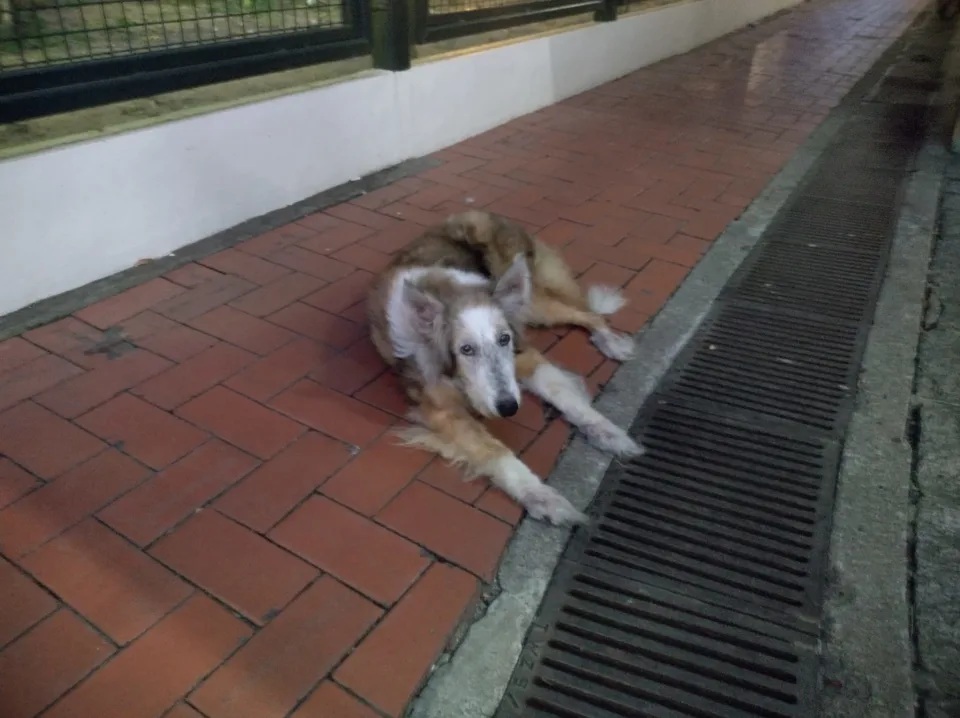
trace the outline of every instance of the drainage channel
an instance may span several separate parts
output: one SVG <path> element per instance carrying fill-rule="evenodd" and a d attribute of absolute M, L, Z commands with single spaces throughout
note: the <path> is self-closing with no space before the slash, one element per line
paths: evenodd
<path fill-rule="evenodd" d="M 644 457 L 609 468 L 591 509 L 592 523 L 574 534 L 551 582 L 496 717 L 617 718 L 643 716 L 662 718 L 807 718 L 816 714 L 818 654 L 822 591 L 842 438 L 854 406 L 859 368 L 897 219 L 901 188 L 928 124 L 928 105 L 917 103 L 915 87 L 905 103 L 900 80 L 890 71 L 854 111 L 719 296 L 707 317 L 638 415 L 631 432 L 648 447 Z"/>

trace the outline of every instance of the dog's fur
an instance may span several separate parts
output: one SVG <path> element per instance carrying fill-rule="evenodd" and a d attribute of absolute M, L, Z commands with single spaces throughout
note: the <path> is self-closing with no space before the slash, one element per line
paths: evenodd
<path fill-rule="evenodd" d="M 582 379 L 554 366 L 525 341 L 524 327 L 570 324 L 587 328 L 595 345 L 607 356 L 620 360 L 630 356 L 633 340 L 612 330 L 601 315 L 615 312 L 625 303 L 617 290 L 593 286 L 585 297 L 559 254 L 512 222 L 485 212 L 473 211 L 450 217 L 443 225 L 432 228 L 396 256 L 374 283 L 368 303 L 372 340 L 381 357 L 398 372 L 415 407 L 410 416 L 420 425 L 403 433 L 407 443 L 426 448 L 465 468 L 469 476 L 484 475 L 525 507 L 532 516 L 558 524 L 584 521 L 584 516 L 556 491 L 542 483 L 504 444 L 492 436 L 480 421 L 481 417 L 510 416 L 519 408 L 521 386 L 553 405 L 597 447 L 621 456 L 637 455 L 643 448 L 593 408 Z"/>

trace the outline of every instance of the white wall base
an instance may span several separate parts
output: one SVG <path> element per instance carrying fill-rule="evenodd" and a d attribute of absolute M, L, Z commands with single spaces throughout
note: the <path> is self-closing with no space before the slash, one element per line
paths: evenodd
<path fill-rule="evenodd" d="M 0 173 L 0 316 L 124 269 L 145 258 L 158 257 L 244 221 L 405 160 L 425 155 L 666 57 L 683 52 L 799 2 L 795 0 L 691 0 L 600 24 L 422 64 L 402 73 L 376 72 L 329 86 L 1 161 Z"/>

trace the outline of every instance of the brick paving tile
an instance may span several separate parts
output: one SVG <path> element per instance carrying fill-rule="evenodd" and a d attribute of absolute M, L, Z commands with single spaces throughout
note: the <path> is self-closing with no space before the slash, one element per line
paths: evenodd
<path fill-rule="evenodd" d="M 168 570 L 109 529 L 92 519 L 88 519 L 20 560 L 21 565 L 40 582 L 118 644 L 125 644 L 156 623 L 191 594 L 192 588 Z"/>
<path fill-rule="evenodd" d="M 496 487 L 490 486 L 473 504 L 476 508 L 513 526 L 517 525 L 523 516 L 523 510 L 517 503 Z"/>
<path fill-rule="evenodd" d="M 289 246 L 268 256 L 270 260 L 284 266 L 329 282 L 333 282 L 350 274 L 355 270 L 352 266 L 323 254 L 311 251 L 300 246 Z"/>
<path fill-rule="evenodd" d="M 561 419 L 556 419 L 521 453 L 521 457 L 531 470 L 542 478 L 548 477 L 561 452 L 569 440 L 570 436 L 570 426 Z"/>
<path fill-rule="evenodd" d="M 208 436 L 205 432 L 142 400 L 129 394 L 122 394 L 79 418 L 77 424 L 112 445 L 120 447 L 125 452 L 153 469 L 160 469 L 182 457 L 206 441 Z"/>
<path fill-rule="evenodd" d="M 273 323 L 338 349 L 345 349 L 365 335 L 365 328 L 351 321 L 300 302 L 294 302 L 267 317 Z"/>
<path fill-rule="evenodd" d="M 359 390 L 385 372 L 386 368 L 383 361 L 376 352 L 371 341 L 367 337 L 363 337 L 338 355 L 332 357 L 316 366 L 310 373 L 310 378 L 325 386 L 350 395 Z"/>
<path fill-rule="evenodd" d="M 134 387 L 131 392 L 164 409 L 171 410 L 202 393 L 235 374 L 256 360 L 256 355 L 225 343 L 218 342 L 208 348 L 163 372 Z"/>
<path fill-rule="evenodd" d="M 6 458 L 0 458 L 0 509 L 2 509 L 28 493 L 42 485 L 41 481 Z"/>
<path fill-rule="evenodd" d="M 62 382 L 35 397 L 36 402 L 66 418 L 75 418 L 123 391 L 167 369 L 172 364 L 167 360 L 140 349 L 136 349 L 112 361 L 101 365 L 83 374 Z"/>
<path fill-rule="evenodd" d="M 212 279 L 219 279 L 223 274 L 211 268 L 197 263 L 189 263 L 171 271 L 163 275 L 164 278 L 175 283 L 188 288 L 192 288 L 204 283 Z"/>
<path fill-rule="evenodd" d="M 187 291 L 182 287 L 161 277 L 137 286 L 96 303 L 78 311 L 74 314 L 76 318 L 101 329 L 105 329 L 150 308 L 159 303 L 168 300 Z"/>
<path fill-rule="evenodd" d="M 0 557 L 0 649 L 55 610 L 58 605 L 57 601 L 14 565 Z"/>
<path fill-rule="evenodd" d="M 146 311 L 126 321 L 120 327 L 124 336 L 128 337 L 135 345 L 158 355 L 176 362 L 183 362 L 198 354 L 217 343 L 215 338 L 196 330 L 173 321 L 151 311 Z"/>
<path fill-rule="evenodd" d="M 236 482 L 256 467 L 257 461 L 252 457 L 218 440 L 212 440 L 134 489 L 99 512 L 98 516 L 111 527 L 139 545 L 147 545 Z"/>
<path fill-rule="evenodd" d="M 277 396 L 270 402 L 270 406 L 321 432 L 352 445 L 363 447 L 371 443 L 392 425 L 394 419 L 387 414 L 352 398 L 326 388 L 313 381 L 306 379 L 297 383 Z"/>
<path fill-rule="evenodd" d="M 50 354 L 45 354 L 39 357 L 0 374 L 0 410 L 11 407 L 22 400 L 29 398 L 68 379 L 83 373 L 83 369 L 57 356 Z"/>
<path fill-rule="evenodd" d="M 262 355 L 268 354 L 292 340 L 295 336 L 293 332 L 228 306 L 221 306 L 190 321 L 190 326 L 254 353 Z"/>
<path fill-rule="evenodd" d="M 293 273 L 250 292 L 229 304 L 229 306 L 239 309 L 253 316 L 264 317 L 274 313 L 321 288 L 327 283 L 323 280 L 303 273 Z"/>
<path fill-rule="evenodd" d="M 481 581 L 490 580 L 523 510 L 484 478 L 469 482 L 439 458 L 399 446 L 390 429 L 402 426 L 409 406 L 395 375 L 386 370 L 367 338 L 366 293 L 372 277 L 431 222 L 468 208 L 487 208 L 513 218 L 561 251 L 581 283 L 621 286 L 629 303 L 608 320 L 619 331 L 636 332 L 655 316 L 726 226 L 745 209 L 910 18 L 914 0 L 815 0 L 727 38 L 546 107 L 431 155 L 432 168 L 224 249 L 0 344 L 0 673 L 15 678 L 0 684 L 5 713 L 61 718 L 365 718 L 400 715 L 473 602 Z M 514 418 L 490 422 L 490 428 L 539 475 L 547 479 L 572 434 L 569 425 L 529 397 Z M 601 356 L 581 329 L 531 331 L 530 341 L 552 360 L 584 376 L 593 396 L 609 381 L 620 365 Z M 772 39 L 789 33 L 795 42 L 756 82 L 748 70 Z M 803 28 L 843 25 L 843 44 Z"/>
<path fill-rule="evenodd" d="M 251 282 L 261 285 L 269 283 L 290 273 L 289 269 L 234 249 L 227 249 L 200 260 L 201 264 L 223 273 L 234 275 Z"/>
<path fill-rule="evenodd" d="M 391 716 L 400 716 L 406 703 L 415 693 L 427 672 L 478 595 L 478 583 L 472 576 L 451 566 L 436 563 L 416 584 L 334 673 L 336 680 Z M 422 630 L 425 625 L 432 627 L 429 631 Z"/>
<path fill-rule="evenodd" d="M 305 297 L 302 301 L 307 304 L 332 313 L 338 313 L 366 299 L 369 287 L 374 277 L 371 272 L 359 270 L 331 283 L 314 293 Z"/>
<path fill-rule="evenodd" d="M 242 296 L 256 287 L 254 283 L 229 275 L 219 275 L 218 277 L 205 281 L 182 293 L 152 307 L 154 311 L 170 319 L 180 322 L 184 322 L 194 319 L 223 304 Z"/>
<path fill-rule="evenodd" d="M 317 576 L 317 571 L 307 563 L 284 551 L 257 534 L 212 510 L 201 510 L 174 531 L 161 539 L 150 550 L 150 554 L 257 623 L 262 625 L 278 612 Z"/>
<path fill-rule="evenodd" d="M 380 604 L 389 605 L 396 601 L 416 580 L 429 563 L 418 546 L 385 529 L 368 519 L 323 497 L 312 497 L 269 533 L 272 539 Z"/>
<path fill-rule="evenodd" d="M 281 718 L 287 715 L 342 658 L 382 615 L 378 606 L 326 575 L 317 581 L 195 690 L 188 701 L 209 718 Z"/>
<path fill-rule="evenodd" d="M 301 338 L 287 344 L 263 358 L 256 361 L 239 373 L 224 382 L 226 386 L 259 402 L 264 402 L 295 382 L 305 377 L 313 370 L 335 355 L 335 350 L 313 340 Z"/>
<path fill-rule="evenodd" d="M 37 358 L 43 356 L 44 352 L 33 344 L 20 337 L 13 337 L 0 342 L 0 373 L 8 371 Z M 28 332 L 26 336 L 33 332 Z"/>
<path fill-rule="evenodd" d="M 176 413 L 191 422 L 208 430 L 228 442 L 263 459 L 268 459 L 290 444 L 305 430 L 303 426 L 237 393 L 222 387 L 215 387 L 178 408 Z"/>
<path fill-rule="evenodd" d="M 347 465 L 325 482 L 321 489 L 324 494 L 364 515 L 373 515 L 386 505 L 398 492 L 404 488 L 431 459 L 430 453 L 402 446 L 392 431 L 383 435 L 371 444 Z"/>
<path fill-rule="evenodd" d="M 320 486 L 338 469 L 350 460 L 352 454 L 346 445 L 315 432 L 309 432 L 272 459 L 264 463 L 216 501 L 215 506 L 220 512 L 259 532 L 266 532 L 311 493 Z"/>
<path fill-rule="evenodd" d="M 408 401 L 397 376 L 391 372 L 384 372 L 371 382 L 353 394 L 355 398 L 375 408 L 399 418 L 405 418 L 410 409 Z"/>
<path fill-rule="evenodd" d="M 417 475 L 417 479 L 462 501 L 473 503 L 486 489 L 489 484 L 487 480 L 480 478 L 466 481 L 462 470 L 437 457 L 432 459 L 428 465 Z"/>
<path fill-rule="evenodd" d="M 0 414 L 0 452 L 24 468 L 43 479 L 50 479 L 105 449 L 105 444 L 95 437 L 36 404 L 25 402 Z"/>
<path fill-rule="evenodd" d="M 391 259 L 391 255 L 364 246 L 358 243 L 343 248 L 332 255 L 336 259 L 371 273 L 378 273 L 387 267 Z"/>
<path fill-rule="evenodd" d="M 116 649 L 68 610 L 60 610 L 35 627 L 0 653 L 0 701 L 4 718 L 33 718 L 110 656 Z"/>
<path fill-rule="evenodd" d="M 333 207 L 325 211 L 326 214 L 348 222 L 374 229 L 388 229 L 397 226 L 399 222 L 383 215 L 348 203 L 344 203 Z"/>
<path fill-rule="evenodd" d="M 492 579 L 500 556 L 511 535 L 510 529 L 501 522 L 421 482 L 413 482 L 376 516 L 379 522 L 444 558 L 487 580 Z"/>
<path fill-rule="evenodd" d="M 352 245 L 357 241 L 373 234 L 375 230 L 368 227 L 346 222 L 338 222 L 338 223 L 322 230 L 315 235 L 302 239 L 297 243 L 300 247 L 305 248 L 313 252 L 326 255 L 334 253 L 344 247 Z"/>
<path fill-rule="evenodd" d="M 413 222 L 397 223 L 383 229 L 360 241 L 360 245 L 387 254 L 392 254 L 405 246 L 423 231 L 423 227 Z"/>
<path fill-rule="evenodd" d="M 331 681 L 325 681 L 291 714 L 290 718 L 380 718 L 380 714 L 361 702 L 342 688 Z"/>
<path fill-rule="evenodd" d="M 163 718 L 204 718 L 201 714 L 188 704 L 184 703 L 178 703 L 168 712 L 164 714 Z"/>
<path fill-rule="evenodd" d="M 206 596 L 195 595 L 134 641 L 113 659 L 58 702 L 45 714 L 43 718 L 77 718 L 87 716 L 101 718 L 130 718 L 134 716 L 160 716 L 191 689 L 201 678 L 211 672 L 244 641 L 249 637 L 251 631 L 245 624 Z"/>
<path fill-rule="evenodd" d="M 14 559 L 28 552 L 83 520 L 89 514 L 98 510 L 120 495 L 131 489 L 148 476 L 149 472 L 135 461 L 116 451 L 110 449 L 83 463 L 0 511 L 0 551 Z"/>
<path fill-rule="evenodd" d="M 299 223 L 291 223 L 261 235 L 242 242 L 235 247 L 239 250 L 257 256 L 264 257 L 292 244 L 315 235 L 318 230 Z"/>
<path fill-rule="evenodd" d="M 516 453 L 522 452 L 536 437 L 538 431 L 525 427 L 511 418 L 507 419 L 500 418 L 487 421 L 487 427 L 493 435 L 505 444 Z"/>

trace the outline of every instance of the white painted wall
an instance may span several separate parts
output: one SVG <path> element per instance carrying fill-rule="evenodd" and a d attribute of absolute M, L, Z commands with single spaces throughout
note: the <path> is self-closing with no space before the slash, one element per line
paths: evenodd
<path fill-rule="evenodd" d="M 601 24 L 418 65 L 403 73 L 376 72 L 321 88 L 7 160 L 0 164 L 0 315 L 128 268 L 139 260 L 162 255 L 234 225 L 398 162 L 430 153 L 515 118 L 669 56 L 688 50 L 793 4 L 800 0 L 692 0 Z"/>

